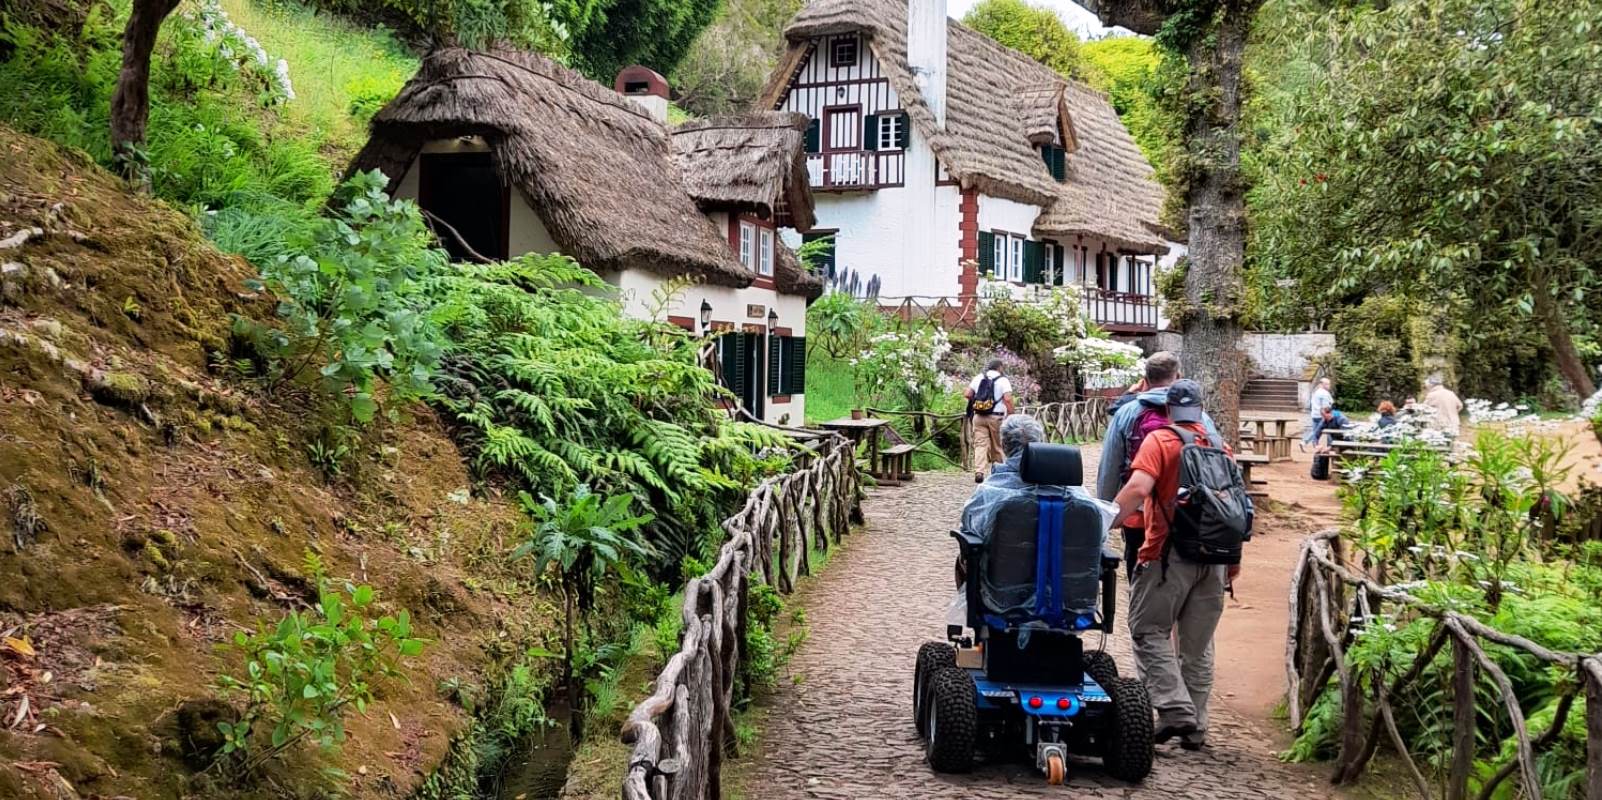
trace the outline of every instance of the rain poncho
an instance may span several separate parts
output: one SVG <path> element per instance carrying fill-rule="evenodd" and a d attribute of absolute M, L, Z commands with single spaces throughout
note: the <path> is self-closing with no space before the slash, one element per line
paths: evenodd
<path fill-rule="evenodd" d="M 1102 556 L 1118 558 L 1121 553 L 1108 547 L 1107 532 L 1116 513 L 1116 506 L 1093 498 L 1080 487 L 1046 486 L 1024 482 L 1019 472 L 1019 457 L 1015 456 L 994 468 L 988 480 L 978 487 L 963 511 L 962 528 L 985 542 L 979 565 L 969 565 L 969 579 L 977 579 L 986 613 L 1013 619 L 1032 616 L 1037 607 L 1036 589 L 1039 495 L 1050 494 L 1064 497 L 1064 521 L 1061 539 L 1061 586 L 1064 613 L 1071 615 L 1093 611 L 1098 607 Z"/>

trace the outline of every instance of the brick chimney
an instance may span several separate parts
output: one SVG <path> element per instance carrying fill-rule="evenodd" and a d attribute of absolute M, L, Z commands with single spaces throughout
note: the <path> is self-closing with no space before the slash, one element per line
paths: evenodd
<path fill-rule="evenodd" d="M 943 127 L 946 117 L 948 8 L 946 0 L 908 0 L 907 52 L 908 62 L 918 88 L 938 123 Z"/>
<path fill-rule="evenodd" d="M 634 65 L 625 68 L 619 72 L 615 79 L 614 90 L 639 105 L 651 116 L 660 122 L 666 124 L 669 101 L 669 86 L 667 80 L 660 74 L 644 66 Z"/>

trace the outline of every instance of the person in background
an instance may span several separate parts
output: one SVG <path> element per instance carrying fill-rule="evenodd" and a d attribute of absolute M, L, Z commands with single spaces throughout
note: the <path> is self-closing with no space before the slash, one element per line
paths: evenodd
<path fill-rule="evenodd" d="M 1351 420 L 1339 411 L 1330 406 L 1326 406 L 1314 426 L 1312 433 L 1312 440 L 1315 444 L 1314 452 L 1319 454 L 1328 453 L 1331 449 L 1327 441 L 1319 441 L 1328 435 L 1330 441 L 1339 438 L 1341 431 L 1356 426 Z"/>
<path fill-rule="evenodd" d="M 1464 405 L 1456 393 L 1444 386 L 1440 376 L 1432 376 L 1426 381 L 1427 391 L 1423 399 L 1423 404 L 1434 409 L 1435 413 L 1432 424 L 1436 428 L 1454 437 L 1458 436 L 1461 430 L 1460 417 Z"/>
<path fill-rule="evenodd" d="M 1184 750 L 1200 750 L 1204 743 L 1208 726 L 1208 705 L 1214 678 L 1214 633 L 1223 612 L 1226 587 L 1239 574 L 1240 566 L 1194 563 L 1167 546 L 1172 512 L 1180 490 L 1180 465 L 1183 440 L 1173 428 L 1181 428 L 1196 436 L 1196 442 L 1229 451 L 1228 445 L 1204 419 L 1202 387 L 1194 381 L 1180 380 L 1167 387 L 1167 417 L 1173 426 L 1157 429 L 1144 439 L 1134 459 L 1130 477 L 1116 498 L 1120 520 L 1144 505 L 1146 539 L 1136 555 L 1139 561 L 1129 596 L 1129 623 L 1138 675 L 1146 685 L 1158 717 L 1155 742 L 1162 743 L 1178 737 Z"/>
<path fill-rule="evenodd" d="M 1377 409 L 1378 417 L 1375 423 L 1376 428 L 1381 429 L 1388 428 L 1396 424 L 1396 419 L 1397 409 L 1391 401 L 1386 400 L 1381 402 Z"/>
<path fill-rule="evenodd" d="M 1003 362 L 999 359 L 992 359 L 985 370 L 973 378 L 965 394 L 967 401 L 967 414 L 971 422 L 972 436 L 971 448 L 975 462 L 975 483 L 983 482 L 992 465 L 1003 463 L 1005 459 L 1000 433 L 1003 420 L 1015 404 L 1010 380 L 1002 373 Z"/>
<path fill-rule="evenodd" d="M 1311 396 L 1309 404 L 1309 422 L 1303 438 L 1304 444 L 1317 444 L 1317 429 L 1324 409 L 1333 408 L 1334 404 L 1331 379 L 1326 377 L 1321 379 Z"/>
<path fill-rule="evenodd" d="M 1177 355 L 1165 350 L 1150 355 L 1146 362 L 1144 382 L 1149 388 L 1137 394 L 1133 401 L 1124 404 L 1111 419 L 1104 441 L 1097 477 L 1097 498 L 1111 502 L 1130 477 L 1132 462 L 1147 434 L 1168 424 L 1167 410 L 1168 389 L 1181 375 L 1181 363 Z M 1125 552 L 1126 577 L 1132 578 L 1136 562 L 1136 555 L 1145 540 L 1144 514 L 1137 510 L 1124 516 L 1122 521 Z M 1212 441 L 1223 441 L 1211 418 L 1204 414 L 1201 419 Z"/>

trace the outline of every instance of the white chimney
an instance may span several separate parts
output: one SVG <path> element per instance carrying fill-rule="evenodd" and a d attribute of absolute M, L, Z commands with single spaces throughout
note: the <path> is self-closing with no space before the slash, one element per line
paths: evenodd
<path fill-rule="evenodd" d="M 948 11 L 946 0 L 908 0 L 907 52 L 908 62 L 916 83 L 939 125 L 944 126 L 946 113 Z"/>
<path fill-rule="evenodd" d="M 615 79 L 614 90 L 637 104 L 656 120 L 663 123 L 667 121 L 670 96 L 668 84 L 665 78 L 649 68 L 637 64 L 625 68 L 619 72 Z"/>

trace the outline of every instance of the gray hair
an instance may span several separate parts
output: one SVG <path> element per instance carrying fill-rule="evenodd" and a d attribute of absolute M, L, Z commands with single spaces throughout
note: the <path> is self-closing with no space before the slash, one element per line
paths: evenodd
<path fill-rule="evenodd" d="M 1002 372 L 1005 363 L 999 358 L 994 358 L 987 363 L 987 371 L 991 371 Z"/>
<path fill-rule="evenodd" d="M 1431 387 L 1441 386 L 1443 383 L 1442 377 L 1437 374 L 1431 374 L 1426 380 L 1426 386 Z"/>
<path fill-rule="evenodd" d="M 1044 429 L 1040 422 L 1030 415 L 1024 414 L 1013 414 L 1005 417 L 1000 427 L 1000 436 L 1003 450 L 1008 459 L 1021 454 L 1029 443 L 1044 441 L 1046 437 Z"/>

